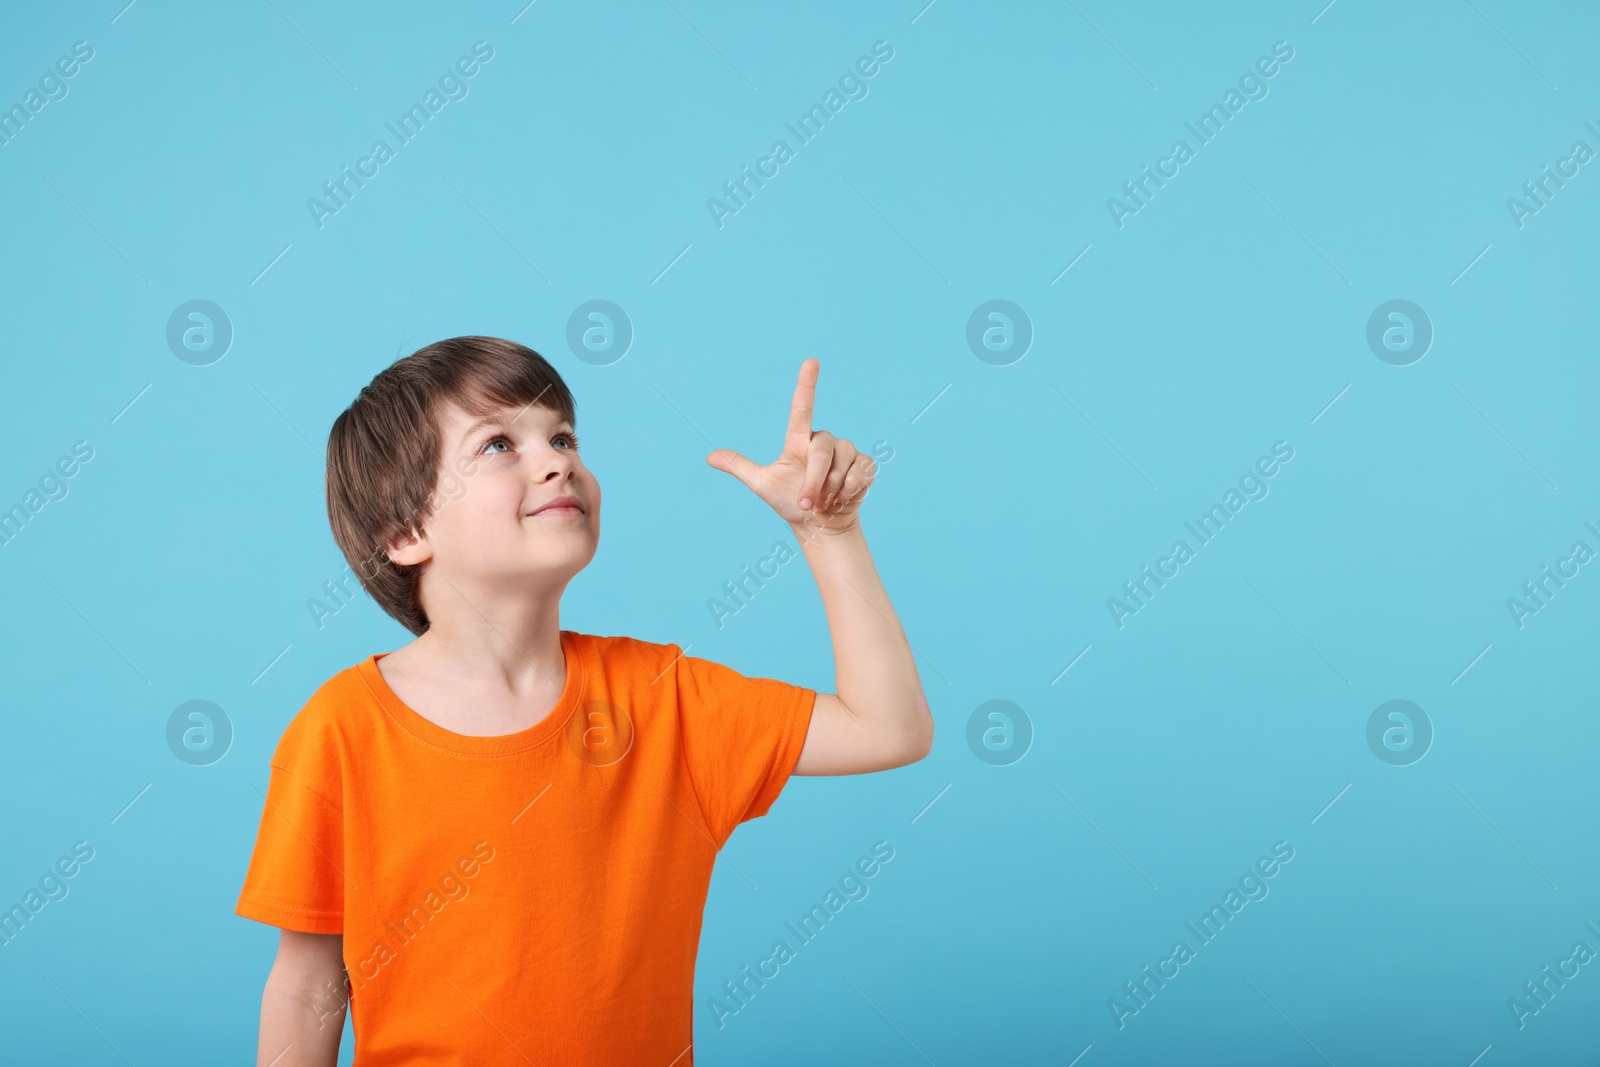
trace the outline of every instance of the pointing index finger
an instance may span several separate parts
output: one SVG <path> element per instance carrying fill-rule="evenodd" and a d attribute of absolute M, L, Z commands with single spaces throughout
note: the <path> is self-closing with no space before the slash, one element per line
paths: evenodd
<path fill-rule="evenodd" d="M 812 415 L 815 403 L 816 384 L 820 367 L 819 361 L 810 357 L 802 363 L 796 388 L 793 398 L 787 432 L 788 436 L 798 436 L 803 443 L 809 441 L 812 431 Z"/>

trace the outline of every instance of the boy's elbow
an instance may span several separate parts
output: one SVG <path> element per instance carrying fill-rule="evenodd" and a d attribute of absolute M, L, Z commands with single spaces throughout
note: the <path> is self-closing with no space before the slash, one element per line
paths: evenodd
<path fill-rule="evenodd" d="M 894 766 L 905 766 L 923 760 L 932 752 L 932 733 L 930 728 L 925 735 L 905 750 L 905 754 Z"/>
<path fill-rule="evenodd" d="M 934 739 L 934 722 L 925 697 L 919 693 L 918 698 L 918 711 L 911 726 L 905 732 L 904 739 L 897 752 L 895 760 L 890 766 L 895 767 L 903 766 L 920 761 L 931 753 Z"/>

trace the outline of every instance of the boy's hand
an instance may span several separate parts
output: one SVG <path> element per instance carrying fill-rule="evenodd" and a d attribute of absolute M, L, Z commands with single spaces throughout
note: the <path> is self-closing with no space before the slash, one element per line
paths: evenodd
<path fill-rule="evenodd" d="M 827 432 L 810 429 L 820 362 L 813 357 L 802 362 L 782 452 L 772 464 L 763 467 L 731 449 L 716 449 L 706 456 L 707 463 L 738 478 L 793 526 L 831 534 L 845 532 L 857 526 L 859 507 L 875 475 L 875 462 L 848 442 Z"/>

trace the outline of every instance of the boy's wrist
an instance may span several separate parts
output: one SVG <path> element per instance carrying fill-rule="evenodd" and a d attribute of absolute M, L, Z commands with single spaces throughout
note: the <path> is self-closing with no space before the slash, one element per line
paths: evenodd
<path fill-rule="evenodd" d="M 858 517 L 853 517 L 848 524 L 835 527 L 828 526 L 819 518 L 809 517 L 799 522 L 790 522 L 790 526 L 802 548 L 819 541 L 828 542 L 853 536 L 858 537 L 863 535 Z"/>

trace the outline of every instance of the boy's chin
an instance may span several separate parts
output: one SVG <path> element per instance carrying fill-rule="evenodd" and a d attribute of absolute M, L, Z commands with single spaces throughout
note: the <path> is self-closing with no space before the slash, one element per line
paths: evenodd
<path fill-rule="evenodd" d="M 586 542 L 570 542 L 540 547 L 533 556 L 521 566 L 510 564 L 505 568 L 508 579 L 513 579 L 519 575 L 525 578 L 546 578 L 571 577 L 589 565 L 596 555 L 597 545 L 592 541 Z"/>
<path fill-rule="evenodd" d="M 480 570 L 473 575 L 471 581 L 480 590 L 493 595 L 506 594 L 514 597 L 526 594 L 536 594 L 563 587 L 587 565 L 588 559 L 567 562 L 557 561 L 520 569 Z"/>

